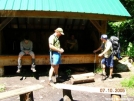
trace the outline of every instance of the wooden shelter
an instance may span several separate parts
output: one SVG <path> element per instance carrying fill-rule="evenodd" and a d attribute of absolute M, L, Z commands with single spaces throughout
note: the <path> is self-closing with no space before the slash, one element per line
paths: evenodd
<path fill-rule="evenodd" d="M 78 52 L 71 54 L 71 56 L 73 55 L 77 57 L 76 62 L 73 58 L 74 63 L 83 63 L 81 60 L 85 61 L 84 63 L 88 63 L 93 62 L 93 58 L 90 58 L 90 60 L 85 60 L 83 56 L 87 54 L 93 57 L 92 51 L 100 46 L 100 37 L 101 33 L 106 33 L 107 29 L 107 21 L 117 21 L 124 20 L 128 17 L 130 17 L 130 15 L 120 2 L 119 0 L 64 0 L 0 0 L 0 53 L 3 58 L 5 54 L 6 55 L 15 55 L 17 56 L 20 50 L 19 42 L 20 44 L 20 42 L 26 34 L 29 35 L 31 40 L 33 41 L 34 47 L 33 51 L 34 51 L 37 56 L 37 54 L 44 55 L 49 55 L 48 41 L 48 37 L 52 34 L 57 27 L 62 27 L 64 31 L 65 35 L 60 38 L 61 42 L 61 46 L 64 48 L 65 44 L 65 40 L 67 40 L 71 34 L 74 34 L 78 41 L 79 47 Z M 65 53 L 63 54 L 64 59 L 65 61 L 66 60 L 66 56 L 64 58 L 64 55 L 70 56 L 69 55 L 68 53 L 65 49 Z M 70 64 L 70 62 L 66 62 L 64 61 L 64 64 Z M 15 59 L 16 63 L 18 62 Z M 79 58 L 76 56 L 80 56 Z M 0 60 L 0 62 L 2 61 L 4 60 Z"/>

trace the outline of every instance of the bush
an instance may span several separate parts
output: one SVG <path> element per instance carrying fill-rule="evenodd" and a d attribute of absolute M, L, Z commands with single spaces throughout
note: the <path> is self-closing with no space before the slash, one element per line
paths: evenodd
<path fill-rule="evenodd" d="M 127 49 L 127 50 L 126 54 L 130 57 L 133 57 L 134 55 L 134 47 L 133 43 L 129 42 Z"/>
<path fill-rule="evenodd" d="M 126 79 L 125 79 L 122 81 L 121 82 L 122 86 L 125 87 L 134 88 L 134 76 L 133 74 L 130 78 Z"/>
<path fill-rule="evenodd" d="M 0 84 L 0 92 L 3 92 L 5 90 L 5 86 Z"/>
<path fill-rule="evenodd" d="M 97 74 L 102 73 L 102 68 L 101 67 L 97 67 L 95 70 L 95 73 L 99 73 Z"/>

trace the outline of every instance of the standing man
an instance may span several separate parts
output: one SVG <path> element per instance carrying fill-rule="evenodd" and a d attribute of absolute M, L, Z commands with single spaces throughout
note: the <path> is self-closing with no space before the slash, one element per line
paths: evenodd
<path fill-rule="evenodd" d="M 103 70 L 103 75 L 106 75 L 105 68 L 107 67 L 111 68 L 110 69 L 109 77 L 107 78 L 112 79 L 113 67 L 113 60 L 112 47 L 112 42 L 111 44 L 110 40 L 107 39 L 107 35 L 106 34 L 102 34 L 104 35 L 101 35 L 101 39 L 104 43 L 104 51 L 98 55 L 100 57 L 104 55 L 104 57 L 101 61 L 102 66 Z"/>
<path fill-rule="evenodd" d="M 20 73 L 22 65 L 21 64 L 21 59 L 23 55 L 30 55 L 32 58 L 31 70 L 34 72 L 36 72 L 35 67 L 35 55 L 33 51 L 32 52 L 33 46 L 32 40 L 31 42 L 28 37 L 29 36 L 25 36 L 23 41 L 20 42 L 20 48 L 21 52 L 19 53 L 18 60 L 18 68 L 17 73 Z"/>
<path fill-rule="evenodd" d="M 59 82 L 60 80 L 58 76 L 58 71 L 59 65 L 61 61 L 60 62 L 61 58 L 61 53 L 65 52 L 64 51 L 60 46 L 59 36 L 60 37 L 62 35 L 64 35 L 63 30 L 62 28 L 58 28 L 54 31 L 56 32 L 50 36 L 48 41 L 49 41 L 50 55 L 50 59 L 51 67 L 49 71 L 49 84 L 52 83 L 54 83 L 52 79 L 53 73 L 55 73 L 56 78 L 56 82 Z"/>

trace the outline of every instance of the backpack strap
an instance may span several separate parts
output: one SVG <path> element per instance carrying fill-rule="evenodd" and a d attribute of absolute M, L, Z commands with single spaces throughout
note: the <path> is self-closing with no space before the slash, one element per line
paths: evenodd
<path fill-rule="evenodd" d="M 58 41 L 57 37 L 54 35 L 55 38 L 54 38 L 54 42 L 53 45 L 55 45 L 56 42 Z M 56 39 L 56 40 L 55 40 Z"/>

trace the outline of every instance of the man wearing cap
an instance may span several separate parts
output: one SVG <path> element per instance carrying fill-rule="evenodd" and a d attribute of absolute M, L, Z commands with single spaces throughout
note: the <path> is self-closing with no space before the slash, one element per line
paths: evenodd
<path fill-rule="evenodd" d="M 62 81 L 58 76 L 58 71 L 59 65 L 61 61 L 60 62 L 61 58 L 61 53 L 65 52 L 64 51 L 60 46 L 59 36 L 60 37 L 62 35 L 64 35 L 63 30 L 62 28 L 58 28 L 54 31 L 56 32 L 50 36 L 48 40 L 49 41 L 50 55 L 50 59 L 51 67 L 49 71 L 49 84 L 54 83 L 52 79 L 53 73 L 55 73 L 56 78 L 56 82 L 61 82 Z"/>
<path fill-rule="evenodd" d="M 101 39 L 104 43 L 104 51 L 97 56 L 101 57 L 104 56 L 104 57 L 101 61 L 102 66 L 103 70 L 103 75 L 106 75 L 105 70 L 106 67 L 109 67 L 110 69 L 109 77 L 107 78 L 112 79 L 113 67 L 113 61 L 112 48 L 112 42 L 111 44 L 110 40 L 107 39 L 107 35 L 106 34 L 102 34 L 104 35 L 101 35 Z"/>

